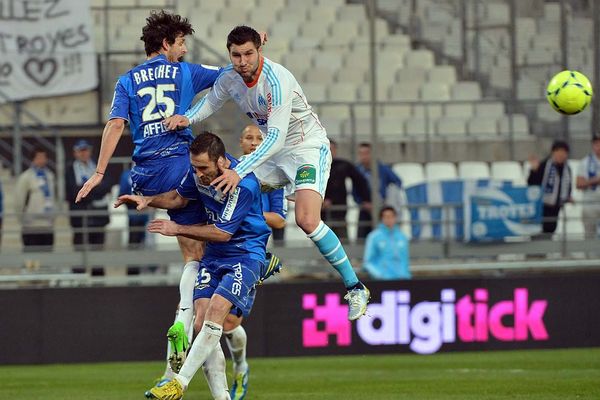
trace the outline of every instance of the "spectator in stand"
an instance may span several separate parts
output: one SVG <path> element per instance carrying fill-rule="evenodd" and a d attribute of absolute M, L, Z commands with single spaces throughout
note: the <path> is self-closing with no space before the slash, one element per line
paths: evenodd
<path fill-rule="evenodd" d="M 53 172 L 48 169 L 48 154 L 45 149 L 36 147 L 32 153 L 30 168 L 23 172 L 17 179 L 15 198 L 16 211 L 19 215 L 22 226 L 22 238 L 24 251 L 50 251 L 54 243 L 54 226 L 56 206 L 56 197 L 55 176 Z"/>
<path fill-rule="evenodd" d="M 529 161 L 531 168 L 528 180 L 528 185 L 536 185 L 541 187 L 543 204 L 543 236 L 551 236 L 556 230 L 558 215 L 561 208 L 566 202 L 571 201 L 572 175 L 570 168 L 567 163 L 569 154 L 569 145 L 563 141 L 557 140 L 552 144 L 550 156 L 540 162 L 535 156 L 531 157 Z"/>
<path fill-rule="evenodd" d="M 369 190 L 368 185 L 364 177 L 352 163 L 347 160 L 337 157 L 337 143 L 330 139 L 330 148 L 332 156 L 332 160 L 330 176 L 327 184 L 326 191 L 321 213 L 322 220 L 327 223 L 340 239 L 347 239 L 348 235 L 346 222 L 347 206 L 347 198 L 346 179 L 350 178 L 352 183 L 353 192 L 357 194 L 355 197 L 360 199 L 361 210 L 364 209 L 370 212 L 371 207 Z"/>
<path fill-rule="evenodd" d="M 592 140 L 592 151 L 584 158 L 580 161 L 576 179 L 576 187 L 583 191 L 582 218 L 584 225 L 586 238 L 597 238 L 598 224 L 600 220 L 600 188 L 597 187 L 600 185 L 600 136 L 595 136 Z"/>
<path fill-rule="evenodd" d="M 409 266 L 409 241 L 397 224 L 397 215 L 395 209 L 390 206 L 384 206 L 380 212 L 380 223 L 378 227 L 367 235 L 363 265 L 371 278 L 381 280 L 408 279 L 412 278 Z"/>
<path fill-rule="evenodd" d="M 379 180 L 379 186 L 378 191 L 381 201 L 385 202 L 387 198 L 387 192 L 389 185 L 393 184 L 401 188 L 402 184 L 401 180 L 393 171 L 391 167 L 377 160 Z M 358 151 L 358 163 L 357 168 L 365 178 L 370 188 L 371 183 L 371 144 L 363 142 L 359 144 Z M 366 209 L 361 209 L 359 220 L 360 224 L 358 234 L 358 238 L 365 238 L 371 230 L 371 211 Z M 354 192 L 357 203 L 362 203 L 362 199 Z"/>
<path fill-rule="evenodd" d="M 72 212 L 79 212 L 79 215 L 71 215 L 70 220 L 71 227 L 74 228 L 73 243 L 76 249 L 80 249 L 86 244 L 95 249 L 103 249 L 105 238 L 104 227 L 109 223 L 107 194 L 111 191 L 111 186 L 108 180 L 101 183 L 94 191 L 77 203 L 75 201 L 77 194 L 87 180 L 96 173 L 96 162 L 91 158 L 92 146 L 87 140 L 81 139 L 74 144 L 73 148 L 74 162 L 66 168 L 65 177 L 66 194 L 69 207 Z M 105 275 L 102 267 L 92 269 L 92 275 Z M 81 211 L 90 211 L 90 215 L 80 215 Z M 81 268 L 76 268 L 73 272 L 83 272 Z"/>

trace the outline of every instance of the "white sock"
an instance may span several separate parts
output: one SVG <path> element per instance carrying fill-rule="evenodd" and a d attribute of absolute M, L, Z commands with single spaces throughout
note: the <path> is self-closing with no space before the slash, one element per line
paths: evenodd
<path fill-rule="evenodd" d="M 232 356 L 234 373 L 247 372 L 248 366 L 246 359 L 247 334 L 241 324 L 237 327 L 224 333 L 228 347 Z"/>
<path fill-rule="evenodd" d="M 222 326 L 212 321 L 205 321 L 202 328 L 193 343 L 189 353 L 183 366 L 179 373 L 176 377 L 186 389 L 193 377 L 198 370 L 207 359 L 219 343 L 222 333 Z"/>
<path fill-rule="evenodd" d="M 219 344 L 209 356 L 202 367 L 212 395 L 215 400 L 229 400 L 230 396 L 228 390 L 226 371 L 226 363 L 224 354 L 221 346 Z"/>
<path fill-rule="evenodd" d="M 180 292 L 180 299 L 179 308 L 176 319 L 176 322 L 182 322 L 185 328 L 185 331 L 188 332 L 192 323 L 192 319 L 194 314 L 193 303 L 193 296 L 194 288 L 199 269 L 199 261 L 192 261 L 187 263 L 184 267 L 180 280 L 179 288 Z"/>

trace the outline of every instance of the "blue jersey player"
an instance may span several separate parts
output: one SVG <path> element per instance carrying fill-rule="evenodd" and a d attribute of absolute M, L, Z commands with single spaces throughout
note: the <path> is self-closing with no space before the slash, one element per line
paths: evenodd
<path fill-rule="evenodd" d="M 246 310 L 242 310 L 242 314 L 231 312 L 226 319 L 223 332 L 233 361 L 233 375 L 234 379 L 231 391 L 232 399 L 237 400 L 245 398 L 248 389 L 249 373 L 246 357 L 247 335 L 244 328 L 241 324 L 243 319 L 250 313 L 253 304 L 256 291 L 252 291 L 250 300 Z M 270 228 L 275 229 L 285 228 L 287 209 L 287 201 L 284 197 L 283 188 L 261 194 L 263 215 Z M 253 153 L 263 140 L 262 134 L 256 125 L 248 125 L 243 129 L 240 139 L 240 147 L 244 156 Z M 267 263 L 269 270 L 273 268 L 277 271 L 281 268 L 281 264 L 277 256 L 267 252 Z"/>
<path fill-rule="evenodd" d="M 104 129 L 96 173 L 85 184 L 77 196 L 76 202 L 87 196 L 102 180 L 108 164 L 122 135 L 125 123 L 129 122 L 132 139 L 135 146 L 132 158 L 135 163 L 131 173 L 133 193 L 152 195 L 176 189 L 189 170 L 189 145 L 193 139 L 191 129 L 175 130 L 164 129 L 163 119 L 177 113 L 183 113 L 189 108 L 195 95 L 213 85 L 219 73 L 219 68 L 192 64 L 181 61 L 187 50 L 184 38 L 194 32 L 188 20 L 180 16 L 161 11 L 151 13 L 142 31 L 141 41 L 144 41 L 147 60 L 121 76 L 116 85 L 108 122 Z M 176 321 L 168 334 L 173 352 L 172 357 L 185 352 L 188 345 L 186 331 L 190 328 L 193 315 L 193 289 L 202 253 L 202 243 L 182 236 L 177 238 L 184 258 L 185 264 L 180 282 L 180 302 Z M 170 218 L 180 224 L 193 224 L 198 222 L 198 202 L 190 202 L 187 207 L 169 212 Z M 166 376 L 171 373 L 167 367 Z"/>
<path fill-rule="evenodd" d="M 265 257 L 267 240 L 271 232 L 265 221 L 262 212 L 260 185 L 253 174 L 247 175 L 234 191 L 226 195 L 209 185 L 211 181 L 221 174 L 223 169 L 235 168 L 239 161 L 225 153 L 225 148 L 220 138 L 212 133 L 203 133 L 194 140 L 190 148 L 192 168 L 180 186 L 175 190 L 153 196 L 121 196 L 116 204 L 135 203 L 140 210 L 148 206 L 170 209 L 184 207 L 192 201 L 201 201 L 204 209 L 200 217 L 207 225 L 182 225 L 172 220 L 153 220 L 148 227 L 149 231 L 169 236 L 186 237 L 207 242 L 198 277 L 198 286 L 195 291 L 195 302 L 196 316 L 194 324 L 198 334 L 181 369 L 174 379 L 163 385 L 152 388 L 148 393 L 149 398 L 166 399 L 179 399 L 196 372 L 203 364 L 212 373 L 217 373 L 225 379 L 225 384 L 209 385 L 215 399 L 227 399 L 224 356 L 219 343 L 226 317 L 233 310 L 241 314 L 247 309 L 252 289 L 266 271 Z M 220 370 L 211 369 L 220 366 Z"/>

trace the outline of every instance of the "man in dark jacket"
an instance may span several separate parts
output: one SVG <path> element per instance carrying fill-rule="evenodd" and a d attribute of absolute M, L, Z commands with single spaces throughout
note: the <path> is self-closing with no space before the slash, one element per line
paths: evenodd
<path fill-rule="evenodd" d="M 543 233 L 550 235 L 556 231 L 558 215 L 561 208 L 566 202 L 571 201 L 571 191 L 573 179 L 570 168 L 567 163 L 569 154 L 569 146 L 566 142 L 557 140 L 552 144 L 551 155 L 547 158 L 541 161 L 534 157 L 530 159 L 531 170 L 528 179 L 528 185 L 536 185 L 541 187 L 543 199 Z"/>
<path fill-rule="evenodd" d="M 330 147 L 333 160 L 332 160 L 330 176 L 327 185 L 324 202 L 321 213 L 323 221 L 327 223 L 340 239 L 348 239 L 346 220 L 347 206 L 347 199 L 348 193 L 346 187 L 346 179 L 351 178 L 353 191 L 358 194 L 361 200 L 360 205 L 362 209 L 370 209 L 370 194 L 366 180 L 354 165 L 347 160 L 337 157 L 337 151 L 336 142 L 330 139 Z"/>
<path fill-rule="evenodd" d="M 111 191 L 110 183 L 104 182 L 80 202 L 75 204 L 77 194 L 84 184 L 96 171 L 96 164 L 91 157 L 92 145 L 87 141 L 83 139 L 76 142 L 73 148 L 74 162 L 66 168 L 65 177 L 66 194 L 70 210 L 79 213 L 70 217 L 70 224 L 74 231 L 73 238 L 73 244 L 76 250 L 81 248 L 84 243 L 102 249 L 105 239 L 104 227 L 109 223 L 108 208 L 108 201 L 105 196 Z M 103 269 L 93 268 L 92 274 L 103 274 Z M 89 211 L 91 215 L 81 215 L 81 211 Z M 76 272 L 82 272 L 78 268 Z"/>

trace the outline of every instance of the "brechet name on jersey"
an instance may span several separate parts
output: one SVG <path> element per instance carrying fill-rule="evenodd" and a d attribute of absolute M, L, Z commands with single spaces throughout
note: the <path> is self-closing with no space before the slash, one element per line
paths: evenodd
<path fill-rule="evenodd" d="M 324 128 L 310 106 L 302 89 L 293 75 L 283 66 L 263 57 L 259 69 L 259 75 L 257 81 L 250 83 L 244 82 L 240 75 L 234 71 L 232 66 L 225 67 L 213 86 L 212 90 L 186 113 L 186 117 L 193 123 L 205 119 L 216 111 L 229 99 L 233 99 L 244 113 L 255 122 L 263 134 L 264 140 L 257 150 L 243 159 L 235 169 L 238 174 L 242 178 L 285 146 L 295 146 L 311 140 L 317 140 L 321 141 L 327 136 Z"/>

